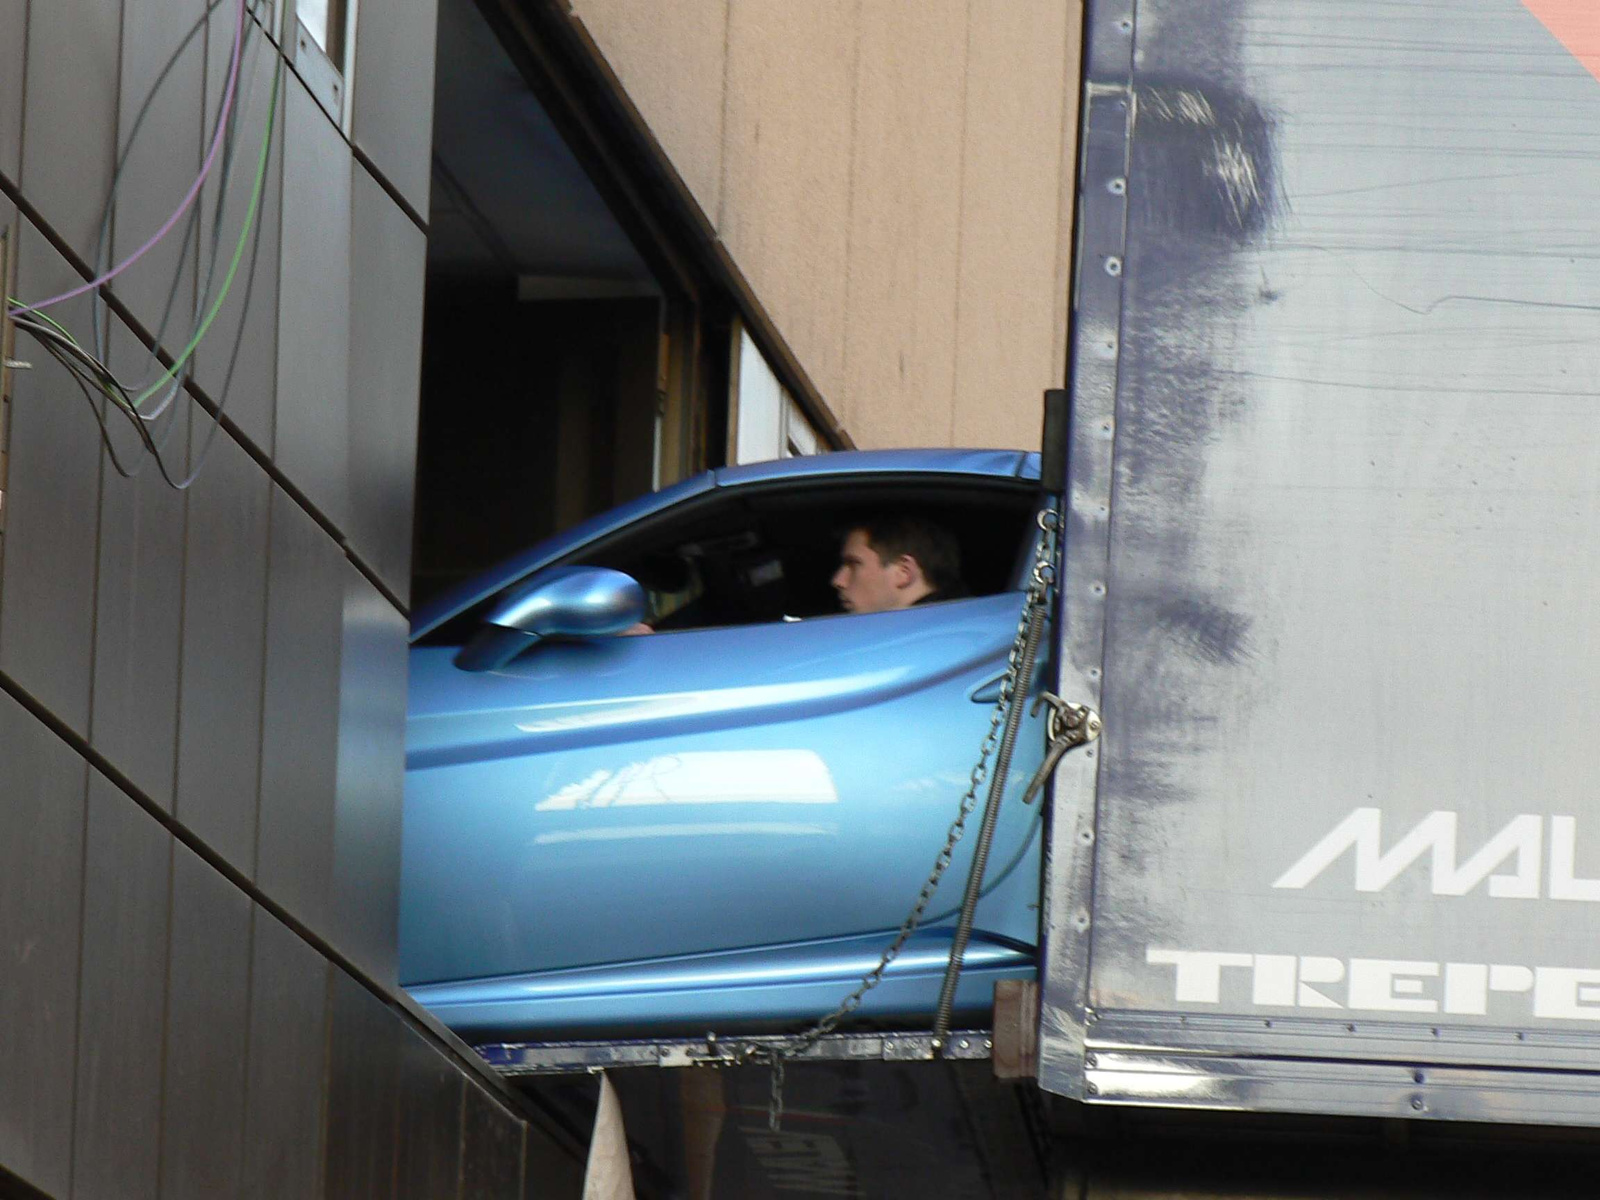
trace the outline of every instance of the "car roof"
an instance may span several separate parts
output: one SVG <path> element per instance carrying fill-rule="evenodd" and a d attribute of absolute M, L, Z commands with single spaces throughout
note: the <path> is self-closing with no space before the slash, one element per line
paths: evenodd
<path fill-rule="evenodd" d="M 512 556 L 419 607 L 413 615 L 411 637 L 414 641 L 468 608 L 578 546 L 690 497 L 724 487 L 741 487 L 793 479 L 862 475 L 882 476 L 943 474 L 1036 480 L 1039 476 L 1039 454 L 1014 450 L 934 449 L 840 451 L 725 467 L 709 471 L 614 507 Z"/>

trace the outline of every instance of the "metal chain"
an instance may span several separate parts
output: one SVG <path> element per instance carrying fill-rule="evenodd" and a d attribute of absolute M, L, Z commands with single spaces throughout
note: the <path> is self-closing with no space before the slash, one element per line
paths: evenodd
<path fill-rule="evenodd" d="M 941 850 L 908 915 L 874 967 L 862 979 L 859 985 L 833 1010 L 788 1042 L 747 1047 L 735 1054 L 738 1062 L 762 1061 L 772 1069 L 769 1126 L 776 1133 L 782 1116 L 783 1060 L 803 1054 L 859 1008 L 867 993 L 874 989 L 919 926 L 965 832 L 966 822 L 975 808 L 978 793 L 988 779 L 991 758 L 998 745 L 1004 721 L 1020 682 L 1020 672 L 1033 611 L 1047 607 L 1055 580 L 1054 559 L 1061 519 L 1053 505 L 1043 508 L 1036 519 L 1040 532 L 1028 585 L 1000 689 L 978 757 Z"/>

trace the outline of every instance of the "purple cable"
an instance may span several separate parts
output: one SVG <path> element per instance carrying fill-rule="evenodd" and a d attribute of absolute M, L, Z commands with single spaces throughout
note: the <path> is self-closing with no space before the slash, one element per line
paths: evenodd
<path fill-rule="evenodd" d="M 229 74 L 222 107 L 218 117 L 216 134 L 198 175 L 178 207 L 162 226 L 140 247 L 127 258 L 99 277 L 56 296 L 35 303 L 20 305 L 10 310 L 9 315 L 14 316 L 48 307 L 91 291 L 109 281 L 130 267 L 167 235 L 182 217 L 197 197 L 219 151 L 236 89 L 246 13 L 246 0 L 238 0 L 237 22 L 230 63 Z"/>

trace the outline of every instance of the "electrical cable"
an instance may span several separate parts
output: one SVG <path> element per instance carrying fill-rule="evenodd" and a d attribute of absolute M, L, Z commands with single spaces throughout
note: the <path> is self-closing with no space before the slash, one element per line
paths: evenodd
<path fill-rule="evenodd" d="M 114 170 L 97 237 L 92 269 L 98 272 L 106 266 L 107 242 L 123 175 L 143 126 L 164 83 L 195 36 L 208 26 L 212 14 L 225 0 L 209 0 L 206 11 L 191 25 L 157 75 L 135 117 Z M 201 218 L 198 206 L 187 221 L 165 302 L 153 338 L 156 345 L 167 344 L 167 330 L 185 272 L 190 244 L 199 229 Z M 224 207 L 219 200 L 213 216 L 205 285 L 192 306 L 191 332 L 209 302 L 220 254 Z M 218 181 L 218 197 L 226 197 L 232 178 L 241 105 L 236 103 L 227 116 Z M 105 360 L 110 348 L 101 344 L 101 322 L 105 301 L 99 289 L 90 293 L 91 316 L 90 333 L 94 354 Z M 259 66 L 261 40 L 254 19 L 245 26 L 245 51 L 255 50 L 241 95 L 253 94 L 255 74 Z M 181 383 L 176 381 L 149 415 L 152 420 L 162 415 L 181 390 Z M 247 0 L 250 16 L 254 17 L 266 0 Z M 133 386 L 143 387 L 153 372 Z M 152 352 L 148 359 L 159 367 L 159 360 Z M 216 119 L 222 120 L 220 107 Z"/>
<path fill-rule="evenodd" d="M 280 55 L 275 68 L 266 123 L 246 215 L 221 290 L 189 344 L 157 383 L 134 397 L 101 360 L 79 345 L 63 324 L 43 313 L 16 317 L 16 327 L 33 335 L 72 375 L 82 390 L 87 379 L 132 421 L 148 454 L 153 457 L 164 480 L 176 489 L 185 491 L 196 480 L 213 444 L 237 364 L 244 328 L 243 316 L 231 353 L 214 422 L 190 472 L 181 481 L 174 479 L 148 429 L 150 414 L 138 412 L 138 405 L 173 378 L 215 320 L 232 287 L 247 241 L 252 244 L 251 266 L 247 274 L 245 306 L 252 290 L 259 251 L 261 225 L 256 221 L 264 188 L 282 81 L 283 61 Z M 130 475 L 118 460 L 101 410 L 90 400 L 118 473 L 130 478 L 137 474 L 137 467 Z"/>
<path fill-rule="evenodd" d="M 122 464 L 105 419 L 105 414 L 88 389 L 92 387 L 103 395 L 131 425 L 147 452 L 158 458 L 147 428 L 138 419 L 128 400 L 125 390 L 96 359 L 75 342 L 69 334 L 55 331 L 19 317 L 17 327 L 30 333 L 68 372 L 84 395 L 101 429 L 102 439 L 117 471 L 126 478 L 135 478 L 140 472 L 143 463 L 130 470 Z"/>
<path fill-rule="evenodd" d="M 224 94 L 222 115 L 218 122 L 218 127 L 199 174 L 185 194 L 178 207 L 146 242 L 120 263 L 98 277 L 50 298 L 20 306 L 9 311 L 13 317 L 54 305 L 100 287 L 129 268 L 167 235 L 193 203 L 210 171 L 221 145 L 227 114 L 232 108 L 237 85 L 239 64 L 246 20 L 246 0 L 238 0 L 236 26 L 227 85 Z"/>
<path fill-rule="evenodd" d="M 244 224 L 219 293 L 198 329 L 158 381 L 140 392 L 133 400 L 136 408 L 162 388 L 189 359 L 217 316 L 230 290 L 256 217 L 264 187 L 277 111 L 282 72 L 282 59 L 280 55 L 274 74 L 266 130 L 258 156 L 257 169 Z"/>
<path fill-rule="evenodd" d="M 232 178 L 237 140 L 235 134 L 242 106 L 236 105 L 229 119 L 229 126 L 224 144 L 222 169 L 219 178 L 219 190 L 213 220 L 204 286 L 195 297 L 192 313 L 191 330 L 198 328 L 203 312 L 212 299 L 212 290 L 215 284 L 217 264 L 221 259 L 220 247 L 229 190 Z M 155 405 L 141 413 L 141 418 L 150 422 L 158 420 L 176 400 L 188 375 L 186 371 L 173 377 L 165 393 Z M 230 356 L 230 368 L 219 396 L 219 413 L 225 408 L 232 375 L 232 364 L 236 362 L 243 331 L 242 318 L 240 328 L 236 333 L 233 350 Z M 164 343 L 164 331 L 181 273 L 181 258 L 179 268 L 174 275 L 174 285 L 168 296 L 168 307 L 163 310 L 162 324 L 153 341 L 158 346 Z M 258 35 L 250 65 L 249 85 L 244 94 L 253 94 L 255 73 L 260 64 L 261 46 L 267 40 L 264 35 Z M 260 228 L 257 224 L 254 239 L 248 284 L 253 285 Z M 178 423 L 175 419 L 168 422 L 157 443 L 163 450 Z M 246 309 L 252 287 L 247 285 L 245 296 Z M 159 357 L 152 351 L 148 357 L 159 365 Z M 247 29 L 247 39 L 256 32 Z M 186 234 L 185 249 L 189 242 Z M 270 143 L 271 133 L 266 134 Z"/>

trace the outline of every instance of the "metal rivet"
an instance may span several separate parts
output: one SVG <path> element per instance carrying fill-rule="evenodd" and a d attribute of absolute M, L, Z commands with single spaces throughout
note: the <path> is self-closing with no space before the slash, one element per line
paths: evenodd
<path fill-rule="evenodd" d="M 1097 1084 L 1092 1082 L 1087 1085 L 1087 1092 L 1090 1096 L 1099 1094 L 1099 1089 Z"/>
<path fill-rule="evenodd" d="M 1411 1108 L 1416 1111 L 1423 1111 L 1425 1108 L 1424 1100 L 1420 1097 L 1414 1097 L 1411 1101 Z"/>
<path fill-rule="evenodd" d="M 1423 1071 L 1419 1070 L 1414 1072 L 1413 1079 L 1415 1083 L 1420 1084 L 1425 1083 L 1425 1076 Z"/>
<path fill-rule="evenodd" d="M 1123 177 L 1116 177 L 1107 182 L 1107 190 L 1114 195 L 1123 195 L 1126 191 L 1127 183 Z"/>
<path fill-rule="evenodd" d="M 1121 258 L 1117 256 L 1108 256 L 1104 263 L 1104 268 L 1107 274 L 1114 277 L 1120 276 L 1122 272 L 1123 263 Z"/>
<path fill-rule="evenodd" d="M 992 1051 L 993 1047 L 993 1043 L 991 1039 L 985 1039 L 984 1044 L 984 1049 Z"/>
<path fill-rule="evenodd" d="M 1086 1055 L 1085 1060 L 1086 1067 L 1092 1069 L 1097 1067 L 1098 1063 L 1097 1055 L 1091 1053 Z"/>
<path fill-rule="evenodd" d="M 970 1048 L 970 1042 L 966 1039 L 961 1039 L 959 1045 L 961 1049 L 965 1050 Z"/>

